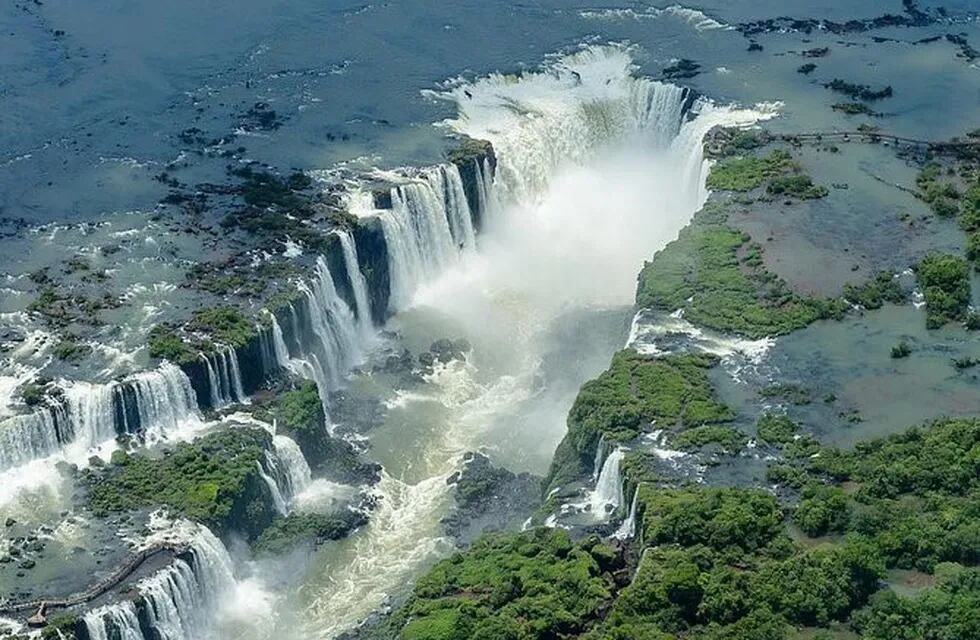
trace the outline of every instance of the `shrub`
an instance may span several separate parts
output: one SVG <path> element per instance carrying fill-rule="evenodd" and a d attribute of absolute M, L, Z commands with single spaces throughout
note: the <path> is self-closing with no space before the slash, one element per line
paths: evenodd
<path fill-rule="evenodd" d="M 969 269 L 965 259 L 951 254 L 933 254 L 922 259 L 916 269 L 916 274 L 925 298 L 927 317 L 927 327 L 933 329 L 938 328 L 951 321 L 965 320 L 970 299 Z"/>
<path fill-rule="evenodd" d="M 910 345 L 906 341 L 902 340 L 896 345 L 892 347 L 890 354 L 892 359 L 899 359 L 907 357 L 911 354 L 912 350 Z"/>

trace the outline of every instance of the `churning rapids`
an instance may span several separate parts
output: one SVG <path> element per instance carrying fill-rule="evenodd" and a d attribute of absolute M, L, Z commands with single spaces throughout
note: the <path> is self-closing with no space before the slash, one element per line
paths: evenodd
<path fill-rule="evenodd" d="M 167 640 L 237 637 L 334 637 L 399 595 L 419 572 L 453 549 L 440 524 L 453 500 L 447 478 L 459 469 L 465 452 L 484 449 L 506 468 L 543 473 L 565 428 L 565 417 L 579 385 L 606 365 L 612 350 L 624 344 L 637 275 L 645 259 L 672 239 L 706 198 L 701 140 L 713 126 L 747 126 L 774 113 L 770 106 L 747 109 L 716 105 L 677 86 L 637 77 L 626 47 L 589 47 L 549 62 L 539 72 L 456 81 L 428 96 L 456 104 L 458 116 L 441 124 L 453 133 L 492 142 L 497 163 L 475 167 L 482 225 L 477 228 L 457 167 L 449 165 L 400 172 L 401 180 L 391 191 L 391 209 L 375 210 L 368 194 L 352 194 L 348 202 L 353 214 L 379 218 L 388 250 L 391 318 L 387 323 L 411 348 L 448 335 L 464 337 L 473 345 L 465 361 L 436 366 L 422 393 L 392 393 L 386 423 L 370 434 L 371 455 L 384 466 L 370 522 L 344 540 L 324 545 L 312 558 L 285 558 L 280 565 L 239 559 L 204 529 L 180 523 L 171 527 L 190 550 L 168 568 L 140 582 L 139 593 L 153 602 L 154 628 Z M 57 492 L 54 465 L 59 459 L 84 463 L 95 447 L 109 448 L 116 433 L 134 431 L 127 421 L 136 421 L 148 442 L 191 438 L 208 429 L 188 380 L 176 367 L 167 367 L 110 385 L 73 385 L 59 411 L 28 417 L 0 433 L 0 473 L 4 473 L 3 504 L 15 506 L 25 485 L 48 483 Z M 371 311 L 371 293 L 358 264 L 355 239 L 343 231 L 340 237 L 353 304 L 344 303 L 329 265 L 322 259 L 301 290 L 306 302 L 288 321 L 274 319 L 262 348 L 270 363 L 316 381 L 322 395 L 345 384 L 348 372 L 382 340 Z M 283 514 L 317 489 L 297 444 L 279 434 L 261 470 Z M 217 408 L 248 399 L 234 352 L 203 358 L 211 393 L 202 400 Z M 115 604 L 89 612 L 84 618 L 92 638 L 144 638 L 131 604 Z M 605 477 L 594 501 L 623 503 L 622 488 Z M 570 317 L 592 317 L 564 331 Z M 544 369 L 557 352 L 561 366 Z"/>

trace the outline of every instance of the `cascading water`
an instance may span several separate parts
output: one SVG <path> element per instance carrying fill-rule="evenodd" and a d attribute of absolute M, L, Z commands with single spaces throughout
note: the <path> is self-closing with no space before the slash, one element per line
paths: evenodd
<path fill-rule="evenodd" d="M 615 538 L 623 540 L 633 538 L 636 534 L 636 520 L 639 501 L 639 486 L 635 490 L 630 504 L 628 516 L 613 535 Z"/>
<path fill-rule="evenodd" d="M 334 280 L 326 262 L 321 256 L 317 261 L 315 276 L 311 282 L 299 284 L 299 289 L 306 299 L 312 332 L 315 338 L 308 352 L 299 357 L 306 361 L 321 391 L 321 396 L 325 396 L 328 391 L 338 388 L 349 368 L 361 358 L 362 351 L 357 321 L 353 312 L 337 292 Z M 293 331 L 300 336 L 298 321 Z"/>
<path fill-rule="evenodd" d="M 169 363 L 164 363 L 154 371 L 137 374 L 127 381 L 135 396 L 135 404 L 144 440 L 149 443 L 172 438 L 186 428 L 194 429 L 201 425 L 197 404 L 196 395 L 186 374 L 177 366 Z"/>
<path fill-rule="evenodd" d="M 278 462 L 273 455 L 266 453 L 264 466 L 261 462 L 255 462 L 260 476 L 270 491 L 276 511 L 282 515 L 287 515 L 289 510 L 287 500 L 282 487 L 273 474 L 279 475 Z"/>
<path fill-rule="evenodd" d="M 592 476 L 593 482 L 597 481 L 601 473 L 608 449 L 606 445 L 604 435 L 601 435 L 596 447 L 596 451 L 593 463 L 593 471 Z"/>
<path fill-rule="evenodd" d="M 63 436 L 59 432 L 59 424 L 66 424 L 64 406 L 56 405 L 24 415 L 15 416 L 5 421 L 0 427 L 0 470 L 9 469 L 56 452 L 61 446 Z"/>
<path fill-rule="evenodd" d="M 626 450 L 621 447 L 617 447 L 606 457 L 596 483 L 595 487 L 590 496 L 590 502 L 592 513 L 597 517 L 605 517 L 608 511 L 615 511 L 623 504 L 622 479 L 620 468 Z"/>
<path fill-rule="evenodd" d="M 132 601 L 125 601 L 115 605 L 109 605 L 86 613 L 83 618 L 90 640 L 144 640 L 143 632 L 140 628 L 138 616 L 135 606 Z"/>
<path fill-rule="evenodd" d="M 285 493 L 291 500 L 308 487 L 312 476 L 311 470 L 301 450 L 295 441 L 285 435 L 276 435 L 273 440 L 279 467 L 284 477 Z"/>
<path fill-rule="evenodd" d="M 144 634 L 133 602 L 128 600 L 94 610 L 85 615 L 83 620 L 90 637 L 94 640 L 121 638 L 119 640 L 198 640 L 209 636 L 213 621 L 213 612 L 222 596 L 230 592 L 235 584 L 231 558 L 222 543 L 203 526 L 188 525 L 184 526 L 194 531 L 187 553 L 174 558 L 170 565 L 138 583 L 137 590 L 143 602 L 145 620 L 151 634 L 149 638 Z"/>
<path fill-rule="evenodd" d="M 345 266 L 354 296 L 356 308 L 354 310 L 363 339 L 370 340 L 373 336 L 374 326 L 368 292 L 368 285 L 359 265 L 356 244 L 348 231 L 343 230 L 336 232 L 339 237 L 345 262 Z"/>
<path fill-rule="evenodd" d="M 392 210 L 378 213 L 388 249 L 392 310 L 413 307 L 416 318 L 429 307 L 465 335 L 483 338 L 496 349 L 490 356 L 499 367 L 505 351 L 514 358 L 460 402 L 443 402 L 445 423 L 425 431 L 422 456 L 407 467 L 411 481 L 384 476 L 377 488 L 383 509 L 337 553 L 321 559 L 312 609 L 318 615 L 318 632 L 328 638 L 355 624 L 445 547 L 439 522 L 451 497 L 444 478 L 458 467 L 462 452 L 502 442 L 485 440 L 495 417 L 520 410 L 541 363 L 542 338 L 554 320 L 570 309 L 632 304 L 636 275 L 644 260 L 674 237 L 704 200 L 702 137 L 712 126 L 750 124 L 768 115 L 694 101 L 680 87 L 635 77 L 628 49 L 620 47 L 592 47 L 548 64 L 542 72 L 511 76 L 493 75 L 472 83 L 458 83 L 438 96 L 455 102 L 460 116 L 444 124 L 455 133 L 492 142 L 497 161 L 493 186 L 477 184 L 477 202 L 494 213 L 478 251 L 461 261 L 449 217 L 434 215 L 437 192 L 427 177 L 392 190 Z M 619 465 L 624 451 L 617 449 L 604 458 L 593 497 L 599 513 L 623 503 Z M 535 434 L 522 439 L 558 444 L 570 401 L 553 418 L 535 422 Z M 478 363 L 483 355 L 476 345 L 467 364 Z M 485 181 L 490 165 L 479 166 Z"/>
<path fill-rule="evenodd" d="M 235 403 L 247 403 L 247 397 L 243 390 L 237 353 L 233 347 L 219 348 L 214 354 L 201 354 L 200 358 L 205 363 L 208 375 L 212 408 L 220 408 Z"/>
<path fill-rule="evenodd" d="M 274 451 L 266 453 L 265 464 L 259 464 L 260 475 L 272 494 L 274 504 L 278 512 L 285 516 L 290 510 L 290 502 L 311 484 L 312 476 L 310 467 L 296 442 L 284 435 L 274 435 L 273 439 Z"/>
<path fill-rule="evenodd" d="M 118 384 L 92 384 L 81 382 L 73 382 L 65 388 L 64 399 L 71 437 L 67 440 L 77 448 L 86 449 L 116 437 L 116 417 L 114 400 L 118 391 Z"/>
<path fill-rule="evenodd" d="M 65 383 L 61 397 L 52 404 L 27 415 L 12 417 L 0 424 L 0 472 L 61 452 L 76 458 L 83 458 L 89 449 L 115 439 L 118 434 L 128 433 L 138 435 L 151 442 L 170 438 L 186 429 L 193 429 L 201 424 L 196 398 L 190 381 L 181 369 L 169 363 L 163 363 L 157 369 L 132 375 L 126 379 L 105 384 L 93 384 L 80 381 Z"/>
<path fill-rule="evenodd" d="M 391 278 L 391 305 L 394 310 L 406 308 L 419 287 L 440 275 L 456 262 L 461 252 L 475 249 L 475 235 L 472 216 L 458 169 L 453 165 L 440 165 L 422 171 L 412 182 L 394 187 L 391 191 L 392 209 L 383 213 L 380 218 L 387 246 Z"/>

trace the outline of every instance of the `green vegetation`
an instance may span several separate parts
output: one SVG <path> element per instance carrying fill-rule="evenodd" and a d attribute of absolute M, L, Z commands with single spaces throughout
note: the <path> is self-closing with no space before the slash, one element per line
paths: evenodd
<path fill-rule="evenodd" d="M 51 618 L 41 632 L 40 637 L 44 640 L 73 640 L 77 637 L 75 631 L 78 625 L 82 621 L 77 617 L 72 615 L 64 614 Z"/>
<path fill-rule="evenodd" d="M 967 187 L 962 194 L 952 182 L 942 182 L 943 166 L 937 162 L 930 162 L 923 167 L 916 179 L 919 198 L 928 203 L 936 214 L 942 217 L 955 217 L 962 231 L 967 235 L 966 258 L 975 264 L 980 263 L 980 176 L 967 165 L 961 166 L 961 177 L 967 182 Z M 953 168 L 949 167 L 948 173 L 953 174 Z"/>
<path fill-rule="evenodd" d="M 759 248 L 748 245 L 749 237 L 723 225 L 726 215 L 723 206 L 705 206 L 678 236 L 645 265 L 639 276 L 637 305 L 671 312 L 683 308 L 685 318 L 693 323 L 716 329 L 736 332 L 752 338 L 781 335 L 803 327 L 820 318 L 841 317 L 847 305 L 840 300 L 803 297 L 791 291 L 784 281 L 762 267 Z"/>
<path fill-rule="evenodd" d="M 313 250 L 321 249 L 328 238 L 306 222 L 316 216 L 317 212 L 312 195 L 302 192 L 311 186 L 312 180 L 304 174 L 298 172 L 286 177 L 280 177 L 268 172 L 254 170 L 251 166 L 235 170 L 231 173 L 243 180 L 239 191 L 246 206 L 227 215 L 221 222 L 221 226 L 227 228 L 238 227 L 250 233 L 268 236 L 279 241 L 290 239 Z M 276 249 L 281 251 L 281 246 Z"/>
<path fill-rule="evenodd" d="M 831 531 L 860 534 L 872 541 L 888 566 L 930 572 L 941 562 L 956 562 L 973 565 L 980 561 L 980 527 L 975 517 L 980 498 L 980 475 L 977 464 L 980 447 L 980 419 L 945 419 L 883 439 L 860 444 L 852 451 L 821 449 L 818 456 L 799 461 L 797 468 L 812 482 L 827 486 L 807 489 L 803 498 L 810 501 L 801 519 L 811 524 L 814 532 Z M 854 486 L 854 491 L 848 491 L 846 508 L 841 505 L 840 493 L 828 488 Z M 835 513 L 826 526 L 811 513 L 821 510 Z"/>
<path fill-rule="evenodd" d="M 764 413 L 758 420 L 756 425 L 757 431 L 757 435 L 760 440 L 773 445 L 781 445 L 793 442 L 796 437 L 799 428 L 797 424 L 784 415 L 780 414 Z"/>
<path fill-rule="evenodd" d="M 446 157 L 448 161 L 459 166 L 463 165 L 482 158 L 493 156 L 494 151 L 490 142 L 466 137 L 461 139 L 458 144 L 446 152 Z"/>
<path fill-rule="evenodd" d="M 336 514 L 327 515 L 312 513 L 291 513 L 286 516 L 277 518 L 269 527 L 265 529 L 254 543 L 253 548 L 260 553 L 280 554 L 291 550 L 304 543 L 318 545 L 328 541 L 344 538 L 354 529 L 366 523 L 368 518 L 364 513 L 348 509 Z"/>
<path fill-rule="evenodd" d="M 56 344 L 53 349 L 53 354 L 59 359 L 66 362 L 77 363 L 91 352 L 91 347 L 78 341 L 77 337 L 70 335 L 66 335 L 63 339 Z"/>
<path fill-rule="evenodd" d="M 810 394 L 807 388 L 799 384 L 781 383 L 775 383 L 760 390 L 760 395 L 765 398 L 779 400 L 799 406 L 810 404 Z"/>
<path fill-rule="evenodd" d="M 696 450 L 710 444 L 716 444 L 729 453 L 739 452 L 747 441 L 747 437 L 732 427 L 717 425 L 703 425 L 680 432 L 673 438 L 672 444 L 680 450 Z"/>
<path fill-rule="evenodd" d="M 881 115 L 863 103 L 835 103 L 832 107 L 833 110 L 849 115 L 861 115 L 876 116 Z"/>
<path fill-rule="evenodd" d="M 966 260 L 951 254 L 933 254 L 922 259 L 916 269 L 916 274 L 925 298 L 927 318 L 927 327 L 931 329 L 939 328 L 949 322 L 966 320 L 970 299 L 969 269 Z"/>
<path fill-rule="evenodd" d="M 279 394 L 265 403 L 259 402 L 253 405 L 252 413 L 259 419 L 276 424 L 278 432 L 288 436 L 296 442 L 314 471 L 335 481 L 346 483 L 359 484 L 376 481 L 378 470 L 376 465 L 362 461 L 357 451 L 352 444 L 342 439 L 330 436 L 326 423 L 324 411 L 316 383 L 305 379 L 294 389 Z"/>
<path fill-rule="evenodd" d="M 794 161 L 789 153 L 778 148 L 765 157 L 751 156 L 730 158 L 720 162 L 712 168 L 707 180 L 707 186 L 712 189 L 735 191 L 750 191 L 760 186 L 767 180 L 799 169 L 799 165 Z"/>
<path fill-rule="evenodd" d="M 948 182 L 939 182 L 942 175 L 942 164 L 931 162 L 923 167 L 916 179 L 916 183 L 919 188 L 918 196 L 930 205 L 933 210 L 938 216 L 950 218 L 956 216 L 959 210 L 957 202 L 960 198 L 960 194 L 954 185 Z"/>
<path fill-rule="evenodd" d="M 848 96 L 848 97 L 865 101 L 875 101 L 893 96 L 893 90 L 890 85 L 876 91 L 867 85 L 851 83 L 836 78 L 824 85 L 828 89 Z"/>
<path fill-rule="evenodd" d="M 581 476 L 590 469 L 599 440 L 604 437 L 607 442 L 625 442 L 636 438 L 653 422 L 664 428 L 688 427 L 730 421 L 733 417 L 731 410 L 716 401 L 706 371 L 717 363 L 717 359 L 707 355 L 687 355 L 658 358 L 645 357 L 631 350 L 624 350 L 615 355 L 609 369 L 582 387 L 568 417 L 568 432 L 557 450 L 547 482 L 548 486 L 555 486 Z"/>
<path fill-rule="evenodd" d="M 973 331 L 980 330 L 980 312 L 970 312 L 967 316 L 964 324 L 967 330 Z"/>
<path fill-rule="evenodd" d="M 472 549 L 444 561 L 419 581 L 408 603 L 386 621 L 384 638 L 425 640 L 581 638 L 587 640 L 789 640 L 799 638 L 863 638 L 867 640 L 941 640 L 974 637 L 980 629 L 980 569 L 968 566 L 980 561 L 980 529 L 976 517 L 980 496 L 980 419 L 942 420 L 845 451 L 826 448 L 769 467 L 768 480 L 801 490 L 791 519 L 804 535 L 821 539 L 793 542 L 778 499 L 766 492 L 735 488 L 659 488 L 640 475 L 644 460 L 624 463 L 624 475 L 639 482 L 637 543 L 642 548 L 637 569 L 627 576 L 617 555 L 593 538 L 575 546 L 564 531 L 541 529 L 519 534 L 496 534 L 479 540 Z M 901 596 L 883 585 L 888 569 L 914 569 L 935 576 L 933 585 L 913 596 Z M 759 426 L 771 441 L 796 444 L 796 426 L 784 419 L 770 417 Z"/>
<path fill-rule="evenodd" d="M 188 330 L 202 332 L 211 340 L 221 345 L 233 347 L 240 347 L 245 345 L 257 335 L 256 324 L 236 308 L 225 305 L 196 311 L 192 319 L 187 326 Z"/>
<path fill-rule="evenodd" d="M 197 352 L 180 337 L 172 326 L 166 325 L 155 325 L 148 334 L 148 351 L 151 358 L 165 359 L 177 364 L 183 364 L 194 360 L 197 356 Z"/>
<path fill-rule="evenodd" d="M 829 192 L 825 187 L 814 184 L 809 176 L 805 175 L 793 175 L 789 176 L 781 176 L 773 178 L 770 182 L 767 188 L 767 193 L 774 196 L 791 196 L 803 199 L 819 199 L 827 196 Z"/>
<path fill-rule="evenodd" d="M 980 175 L 974 179 L 973 185 L 967 189 L 960 200 L 960 213 L 958 219 L 960 227 L 967 235 L 967 258 L 972 261 L 975 265 L 980 264 Z"/>
<path fill-rule="evenodd" d="M 222 532 L 232 528 L 254 536 L 272 521 L 271 497 L 259 473 L 259 466 L 271 444 L 271 434 L 261 429 L 235 428 L 208 435 L 192 443 L 180 443 L 159 458 L 144 453 L 130 454 L 120 451 L 113 455 L 112 464 L 99 469 L 87 469 L 81 473 L 89 505 L 97 515 L 136 509 L 166 506 L 179 515 L 202 522 Z"/>
<path fill-rule="evenodd" d="M 806 486 L 802 492 L 800 502 L 793 515 L 793 519 L 799 528 L 808 535 L 813 537 L 822 536 L 832 532 L 840 533 L 846 530 L 847 522 L 850 515 L 850 505 L 847 497 L 842 488 L 815 483 Z"/>
<path fill-rule="evenodd" d="M 280 394 L 273 405 L 271 412 L 279 428 L 292 433 L 310 432 L 317 433 L 325 430 L 325 417 L 317 386 L 315 382 L 307 380 L 301 383 L 299 388 Z"/>
<path fill-rule="evenodd" d="M 937 565 L 935 570 L 936 584 L 912 597 L 901 596 L 890 590 L 880 591 L 872 596 L 868 607 L 856 613 L 851 624 L 864 640 L 876 640 L 963 639 L 980 637 L 980 570 L 974 567 L 967 568 L 953 563 Z"/>
<path fill-rule="evenodd" d="M 480 539 L 467 551 L 440 562 L 426 575 L 419 579 L 408 602 L 387 622 L 392 636 L 405 640 L 478 640 L 576 637 L 598 615 L 600 607 L 610 599 L 613 583 L 610 571 L 621 567 L 621 562 L 613 550 L 592 537 L 580 543 L 573 543 L 565 531 L 538 529 L 520 534 L 490 534 Z"/>
<path fill-rule="evenodd" d="M 749 129 L 727 128 L 718 130 L 712 134 L 706 147 L 706 152 L 713 157 L 726 157 L 745 154 L 763 146 L 769 142 L 770 138 L 766 131 Z"/>
<path fill-rule="evenodd" d="M 859 305 L 865 309 L 872 310 L 881 308 L 886 303 L 901 304 L 906 300 L 907 296 L 896 278 L 890 272 L 880 272 L 868 281 L 860 285 L 845 284 L 843 291 L 843 298 L 852 304 Z"/>
<path fill-rule="evenodd" d="M 907 341 L 903 340 L 899 342 L 899 343 L 892 347 L 890 354 L 891 358 L 896 359 L 906 358 L 910 355 L 912 351 L 911 347 Z"/>

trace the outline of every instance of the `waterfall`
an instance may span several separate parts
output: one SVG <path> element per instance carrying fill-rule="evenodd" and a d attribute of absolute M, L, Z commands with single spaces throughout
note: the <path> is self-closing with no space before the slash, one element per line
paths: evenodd
<path fill-rule="evenodd" d="M 143 601 L 142 609 L 149 637 L 143 633 L 136 607 L 132 600 L 126 600 L 88 612 L 82 619 L 92 640 L 196 640 L 208 636 L 208 632 L 219 597 L 230 591 L 234 584 L 231 558 L 221 542 L 204 527 L 196 527 L 187 553 L 176 556 L 170 565 L 138 583 L 136 589 Z"/>
<path fill-rule="evenodd" d="M 613 537 L 624 540 L 633 538 L 636 534 L 636 518 L 639 500 L 639 486 L 637 486 L 630 504 L 629 512 L 627 517 L 613 535 Z"/>
<path fill-rule="evenodd" d="M 394 187 L 392 191 L 392 209 L 379 216 L 388 249 L 389 269 L 391 276 L 391 303 L 393 310 L 407 307 L 418 287 L 440 274 L 457 259 L 460 253 L 475 248 L 475 234 L 471 212 L 468 205 L 458 168 L 453 165 L 440 165 L 422 171 L 412 182 Z"/>
<path fill-rule="evenodd" d="M 354 295 L 356 308 L 354 309 L 362 335 L 367 338 L 373 334 L 373 325 L 370 301 L 366 279 L 360 269 L 355 241 L 347 230 L 337 231 L 339 237 L 344 257 L 345 265 L 352 291 Z"/>
<path fill-rule="evenodd" d="M 597 481 L 600 475 L 605 457 L 607 447 L 606 447 L 604 434 L 601 434 L 598 442 L 594 458 L 592 478 L 593 482 Z"/>
<path fill-rule="evenodd" d="M 622 484 L 620 465 L 626 450 L 621 447 L 616 447 L 606 458 L 599 475 L 594 489 L 590 496 L 590 502 L 593 514 L 597 516 L 604 516 L 608 507 L 615 509 L 619 508 L 623 503 Z"/>
<path fill-rule="evenodd" d="M 308 487 L 312 478 L 311 470 L 301 450 L 295 441 L 285 435 L 275 435 L 273 441 L 279 466 L 285 477 L 285 494 L 291 499 Z"/>
<path fill-rule="evenodd" d="M 546 193 L 550 181 L 560 167 L 570 164 L 581 164 L 605 146 L 627 138 L 658 147 L 667 147 L 681 128 L 688 92 L 676 85 L 633 76 L 635 66 L 627 47 L 589 46 L 574 54 L 553 60 L 539 73 L 522 74 L 519 78 L 494 73 L 473 83 L 462 84 L 435 95 L 456 103 L 459 115 L 445 124 L 460 134 L 493 143 L 497 161 L 494 192 L 508 203 L 534 203 Z"/>
<path fill-rule="evenodd" d="M 308 283 L 300 283 L 299 290 L 306 297 L 312 331 L 316 339 L 309 353 L 304 356 L 323 395 L 328 391 L 339 387 L 348 369 L 361 358 L 361 349 L 356 317 L 345 301 L 338 295 L 334 281 L 326 262 L 321 255 L 318 259 L 314 279 Z"/>
<path fill-rule="evenodd" d="M 118 391 L 118 383 L 102 384 L 92 384 L 78 381 L 71 383 L 65 388 L 64 397 L 71 443 L 85 449 L 114 438 L 117 434 L 116 421 L 115 401 Z"/>
<path fill-rule="evenodd" d="M 274 435 L 273 439 L 274 451 L 265 453 L 265 465 L 259 463 L 259 471 L 262 478 L 269 488 L 277 511 L 283 515 L 289 514 L 289 502 L 310 485 L 312 478 L 311 470 L 299 446 L 289 437 L 282 435 Z"/>
<path fill-rule="evenodd" d="M 66 421 L 64 407 L 58 405 L 35 411 L 29 414 L 15 416 L 5 421 L 0 427 L 0 471 L 24 464 L 34 459 L 41 458 L 56 452 L 62 444 L 62 439 L 59 433 L 59 418 L 63 425 Z"/>
<path fill-rule="evenodd" d="M 55 403 L 26 415 L 12 417 L 0 424 L 0 472 L 68 449 L 75 453 L 81 453 L 125 433 L 140 435 L 150 442 L 169 438 L 183 428 L 200 426 L 200 418 L 195 394 L 189 379 L 178 366 L 165 362 L 156 369 L 135 374 L 123 380 L 100 384 L 77 381 L 63 383 L 63 394 Z"/>
<path fill-rule="evenodd" d="M 206 366 L 208 375 L 212 408 L 220 408 L 236 402 L 241 403 L 247 403 L 248 399 L 243 390 L 238 359 L 236 350 L 231 347 L 222 347 L 212 354 L 199 354 Z"/>
<path fill-rule="evenodd" d="M 282 515 L 287 515 L 289 510 L 287 501 L 284 495 L 280 484 L 272 474 L 279 471 L 275 457 L 267 452 L 265 458 L 265 466 L 260 462 L 256 462 L 260 476 L 267 486 L 272 496 L 274 505 L 277 511 Z"/>
<path fill-rule="evenodd" d="M 155 370 L 134 375 L 128 382 L 135 396 L 136 408 L 144 438 L 148 443 L 167 439 L 186 425 L 196 426 L 200 423 L 195 393 L 188 378 L 180 368 L 170 363 L 166 362 Z"/>
<path fill-rule="evenodd" d="M 493 186 L 493 172 L 488 158 L 483 158 L 482 163 L 474 160 L 476 175 L 477 200 L 482 221 L 485 228 L 489 220 L 493 219 L 493 214 L 497 207 L 496 198 Z"/>
<path fill-rule="evenodd" d="M 132 601 L 127 600 L 114 605 L 109 605 L 90 611 L 83 616 L 83 621 L 87 629 L 90 640 L 143 640 L 144 637 L 140 628 L 137 611 Z"/>

